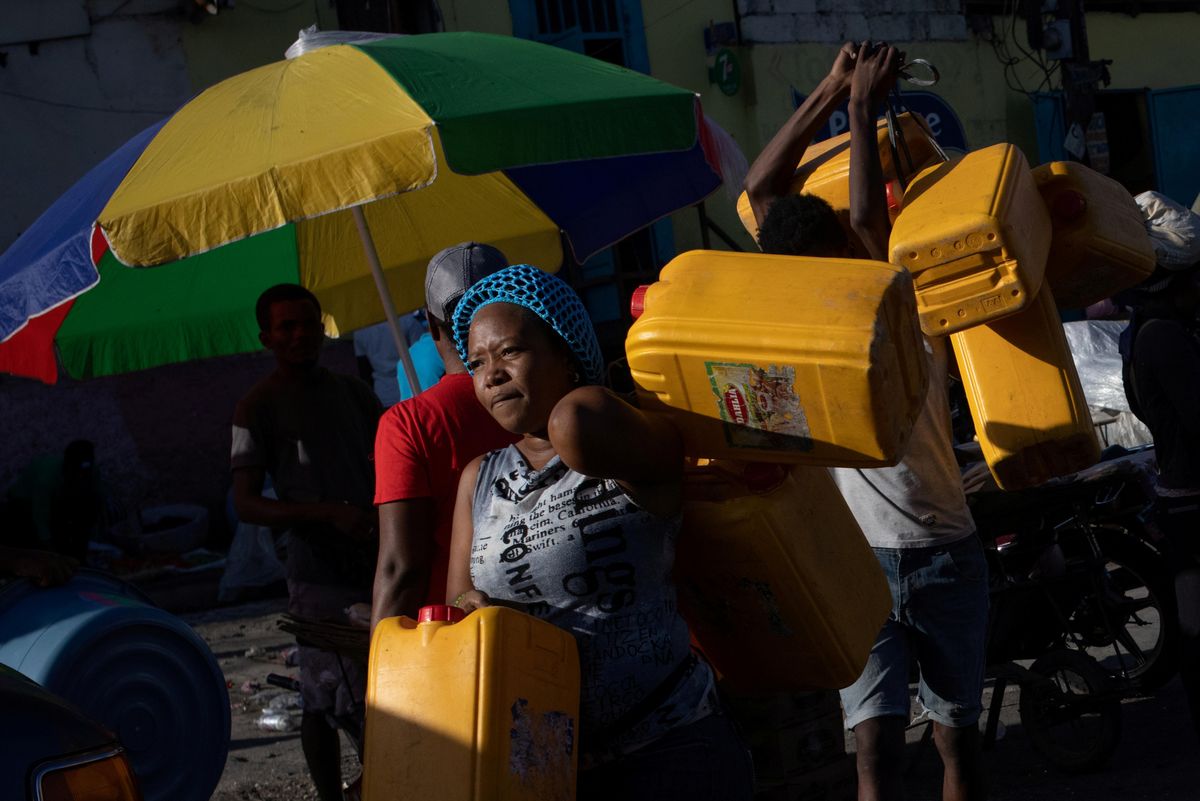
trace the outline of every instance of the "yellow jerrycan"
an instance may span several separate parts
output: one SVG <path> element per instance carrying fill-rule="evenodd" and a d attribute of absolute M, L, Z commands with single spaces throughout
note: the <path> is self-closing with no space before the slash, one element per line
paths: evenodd
<path fill-rule="evenodd" d="M 1093 464 L 1099 459 L 1100 447 L 1049 284 L 1045 282 L 1030 306 L 1018 313 L 950 336 L 984 457 L 1000 488 L 1008 490 L 1031 487 L 1056 476 L 1070 474 Z"/>
<path fill-rule="evenodd" d="M 658 282 L 634 293 L 635 321 L 627 335 L 625 351 L 643 410 L 668 413 L 683 435 L 687 456 L 740 459 L 825 465 L 879 466 L 899 460 L 923 400 L 927 380 L 923 343 L 916 321 L 911 279 L 905 270 L 880 262 L 692 250 L 677 257 L 662 269 Z"/>
<path fill-rule="evenodd" d="M 1156 256 L 1146 229 L 1143 215 L 1130 193 L 1118 182 L 1082 164 L 1071 162 L 1051 162 L 1034 168 L 1033 176 L 1049 211 L 1053 230 L 1045 276 L 1053 289 L 1055 299 L 1060 308 L 1080 309 L 1109 297 L 1148 278 L 1156 266 Z"/>
<path fill-rule="evenodd" d="M 906 267 L 913 275 L 922 329 L 930 336 L 949 334 L 1017 312 L 1028 304 L 1041 286 L 1050 244 L 1051 226 L 1048 213 L 1022 151 L 1010 144 L 999 144 L 970 153 L 958 160 L 928 168 L 915 177 L 904 194 L 904 206 L 892 228 L 889 242 L 890 262 Z"/>
<path fill-rule="evenodd" d="M 806 149 L 789 189 L 789 194 L 809 193 L 824 199 L 833 207 L 848 234 L 853 237 L 849 224 L 849 192 L 850 134 L 846 133 L 811 145 Z M 901 167 L 904 174 L 910 177 L 921 170 L 946 160 L 924 117 L 906 111 L 897 118 L 907 151 L 901 150 Z M 881 120 L 877 127 L 877 141 L 885 183 L 891 184 L 899 177 L 892 155 L 886 121 Z M 743 192 L 737 200 L 737 212 L 746 230 L 757 240 L 758 228 L 747 193 Z"/>
<path fill-rule="evenodd" d="M 714 461 L 689 469 L 685 483 L 684 523 L 677 548 L 675 573 L 681 609 L 697 642 L 731 689 L 754 692 L 846 687 L 858 678 L 872 646 L 893 604 L 882 569 L 828 471 L 823 468 Z"/>
<path fill-rule="evenodd" d="M 431 606 L 422 608 L 417 622 L 405 617 L 386 618 L 376 626 L 370 650 L 364 743 L 363 796 L 368 801 L 536 801 L 575 798 L 580 670 L 576 643 L 569 632 L 520 612 L 502 607 L 486 607 L 465 616 L 457 607 Z"/>

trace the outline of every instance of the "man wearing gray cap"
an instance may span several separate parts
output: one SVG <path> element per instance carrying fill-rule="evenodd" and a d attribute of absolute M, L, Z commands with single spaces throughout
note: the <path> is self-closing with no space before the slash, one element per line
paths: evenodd
<path fill-rule="evenodd" d="M 420 605 L 446 603 L 446 579 L 452 515 L 459 478 L 464 467 L 477 456 L 505 446 L 518 439 L 501 428 L 476 399 L 472 379 L 456 351 L 450 325 L 455 307 L 468 287 L 508 265 L 505 256 L 494 247 L 477 243 L 464 243 L 442 250 L 428 264 L 426 279 L 426 311 L 430 332 L 447 371 L 444 377 L 427 391 L 391 407 L 380 420 L 375 446 L 376 494 L 380 525 L 379 552 L 374 584 L 371 621 L 372 631 L 380 619 L 403 614 L 415 618 Z"/>

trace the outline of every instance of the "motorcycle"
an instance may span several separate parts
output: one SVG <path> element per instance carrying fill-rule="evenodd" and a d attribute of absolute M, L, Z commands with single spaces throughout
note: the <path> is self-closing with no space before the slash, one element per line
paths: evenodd
<path fill-rule="evenodd" d="M 1018 492 L 981 489 L 967 495 L 989 561 L 992 607 L 988 640 L 989 672 L 995 683 L 984 744 L 994 743 L 1005 687 L 1013 682 L 1022 686 L 1020 716 L 1036 749 L 1058 766 L 1070 771 L 1088 770 L 1106 761 L 1119 738 L 1120 698 L 1148 693 L 1166 683 L 1177 670 L 1179 634 L 1172 579 L 1161 535 L 1149 521 L 1153 492 L 1153 448 L 1131 452 L 1120 449 L 1095 467 Z M 1035 660 L 1027 669 L 1018 662 Z"/>

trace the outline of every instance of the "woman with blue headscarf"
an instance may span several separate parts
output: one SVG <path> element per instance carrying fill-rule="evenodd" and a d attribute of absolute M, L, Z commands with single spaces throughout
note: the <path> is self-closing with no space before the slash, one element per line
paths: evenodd
<path fill-rule="evenodd" d="M 679 615 L 671 575 L 682 504 L 683 455 L 679 435 L 666 420 L 641 413 L 601 386 L 603 362 L 592 326 L 578 297 L 564 282 L 529 265 L 516 265 L 485 278 L 466 292 L 454 315 L 455 342 L 473 378 L 477 397 L 504 428 L 523 437 L 516 444 L 478 458 L 465 469 L 456 503 L 447 592 L 453 603 L 468 611 L 491 604 L 513 606 L 573 632 L 581 660 L 579 799 L 749 799 L 753 788 L 749 759 L 730 721 L 721 714 L 710 667 L 690 651 L 688 627 Z"/>

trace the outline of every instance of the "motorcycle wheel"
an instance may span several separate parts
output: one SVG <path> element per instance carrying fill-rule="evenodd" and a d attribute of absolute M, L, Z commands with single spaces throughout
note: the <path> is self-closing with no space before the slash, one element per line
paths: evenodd
<path fill-rule="evenodd" d="M 1111 683 L 1106 673 L 1093 659 L 1078 651 L 1056 649 L 1045 654 L 1034 662 L 1030 670 L 1037 678 L 1029 683 L 1022 682 L 1019 706 L 1020 719 L 1035 750 L 1056 767 L 1066 772 L 1077 773 L 1094 770 L 1102 766 L 1114 752 L 1120 736 L 1121 723 L 1119 698 L 1110 690 Z"/>
<path fill-rule="evenodd" d="M 1137 541 L 1128 533 L 1106 532 L 1099 537 L 1101 549 L 1107 559 L 1105 567 L 1109 593 L 1103 600 L 1103 614 L 1093 593 L 1071 616 L 1072 627 L 1082 638 L 1082 650 L 1102 667 L 1115 682 L 1134 685 L 1141 691 L 1150 692 L 1166 684 L 1176 673 L 1178 666 L 1179 628 L 1174 599 L 1173 580 L 1161 556 Z"/>

